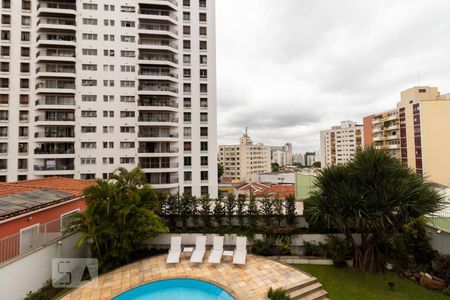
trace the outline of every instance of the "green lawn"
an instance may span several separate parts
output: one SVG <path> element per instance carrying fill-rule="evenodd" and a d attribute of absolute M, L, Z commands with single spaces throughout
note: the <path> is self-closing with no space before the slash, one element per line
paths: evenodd
<path fill-rule="evenodd" d="M 317 278 L 324 288 L 328 293 L 331 300 L 417 300 L 423 299 L 428 300 L 450 300 L 450 296 L 447 296 L 440 292 L 428 290 L 415 283 L 397 276 L 397 274 L 390 272 L 383 274 L 377 274 L 363 273 L 352 268 L 344 268 L 340 269 L 333 266 L 303 265 L 295 265 L 295 266 Z M 395 282 L 396 286 L 394 290 L 389 289 L 388 282 Z"/>
<path fill-rule="evenodd" d="M 443 230 L 450 231 L 450 217 L 436 216 L 438 217 L 430 217 L 427 221 L 433 225 L 433 227 L 439 228 Z"/>

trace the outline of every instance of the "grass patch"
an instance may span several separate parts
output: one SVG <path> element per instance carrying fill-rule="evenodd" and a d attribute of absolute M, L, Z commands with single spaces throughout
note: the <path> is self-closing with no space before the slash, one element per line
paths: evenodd
<path fill-rule="evenodd" d="M 409 300 L 418 299 L 449 300 L 450 297 L 445 295 L 441 292 L 428 290 L 413 282 L 399 277 L 396 273 L 390 272 L 380 274 L 364 273 L 353 268 L 337 268 L 333 266 L 305 265 L 293 265 L 296 267 L 308 273 L 317 278 L 329 295 L 329 298 L 333 300 L 358 300 L 362 299 L 367 300 Z M 392 291 L 387 282 L 395 282 L 396 286 Z"/>

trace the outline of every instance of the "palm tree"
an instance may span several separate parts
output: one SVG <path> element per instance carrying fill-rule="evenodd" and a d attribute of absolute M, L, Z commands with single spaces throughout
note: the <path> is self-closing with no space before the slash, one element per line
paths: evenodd
<path fill-rule="evenodd" d="M 434 189 L 428 181 L 408 168 L 404 167 L 396 157 L 385 150 L 378 150 L 374 148 L 369 148 L 357 153 L 351 162 L 343 166 L 334 166 L 323 169 L 316 179 L 317 190 L 305 202 L 305 217 L 311 225 L 324 224 L 330 228 L 338 229 L 354 247 L 354 259 L 356 267 L 366 270 L 375 272 L 384 271 L 387 248 L 389 238 L 400 230 L 402 226 L 411 222 L 423 215 L 432 213 L 440 209 L 442 199 L 438 192 Z M 361 233 L 361 245 L 358 247 L 351 233 Z"/>
<path fill-rule="evenodd" d="M 140 245 L 144 241 L 149 238 L 168 231 L 154 211 L 160 208 L 154 192 L 149 185 L 143 184 L 142 177 L 142 171 L 136 168 L 129 172 L 121 168 L 115 172 L 113 180 L 97 180 L 97 185 L 87 188 L 84 192 L 84 196 L 87 203 L 87 210 L 81 214 L 79 219 L 81 234 L 78 244 L 82 245 L 88 243 L 94 256 L 99 259 L 100 267 L 105 270 L 129 261 L 131 255 Z"/>

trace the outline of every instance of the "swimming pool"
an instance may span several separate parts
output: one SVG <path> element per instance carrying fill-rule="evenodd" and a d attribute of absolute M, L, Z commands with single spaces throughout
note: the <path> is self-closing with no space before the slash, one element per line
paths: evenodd
<path fill-rule="evenodd" d="M 130 290 L 112 299 L 115 300 L 157 300 L 161 299 L 184 300 L 235 300 L 230 294 L 221 288 L 213 284 L 199 280 L 191 279 L 168 279 L 149 283 Z"/>

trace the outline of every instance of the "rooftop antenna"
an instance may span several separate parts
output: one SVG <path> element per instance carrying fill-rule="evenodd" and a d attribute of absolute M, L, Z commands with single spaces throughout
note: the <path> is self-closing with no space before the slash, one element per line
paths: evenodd
<path fill-rule="evenodd" d="M 246 125 L 245 130 L 245 136 L 248 137 L 248 128 Z"/>

